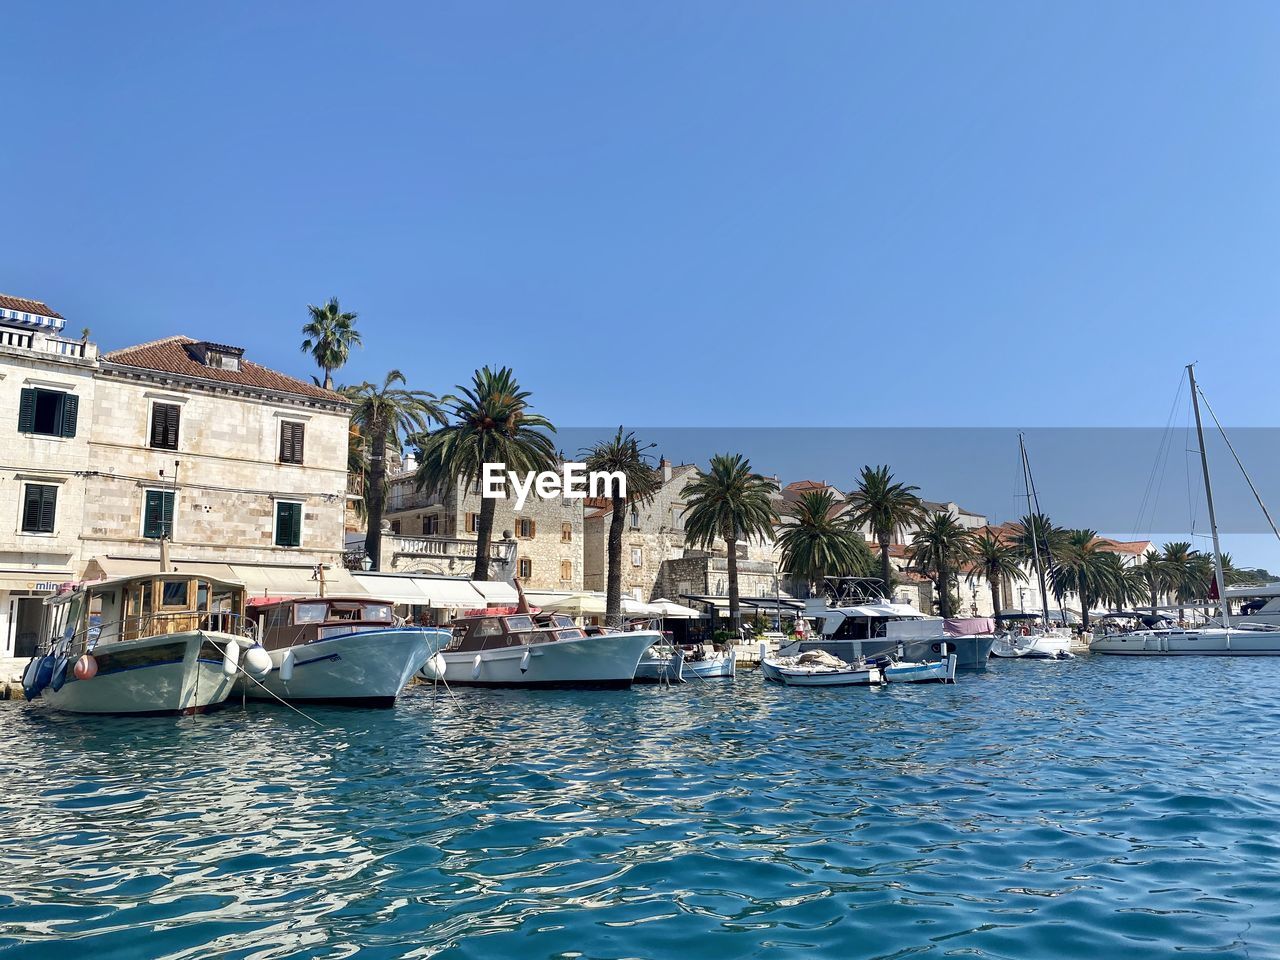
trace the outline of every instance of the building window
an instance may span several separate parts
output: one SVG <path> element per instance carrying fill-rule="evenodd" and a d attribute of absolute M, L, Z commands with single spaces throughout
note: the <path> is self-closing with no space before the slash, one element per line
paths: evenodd
<path fill-rule="evenodd" d="M 303 459 L 305 425 L 301 422 L 281 421 L 280 430 L 280 441 L 279 462 L 289 464 L 303 464 Z"/>
<path fill-rule="evenodd" d="M 632 529 L 639 529 L 640 525 L 640 515 L 638 509 L 633 508 L 630 513 L 630 525 Z"/>
<path fill-rule="evenodd" d="M 642 548 L 636 547 L 632 547 L 631 554 L 632 565 L 636 567 L 641 567 L 643 564 L 643 553 Z"/>
<path fill-rule="evenodd" d="M 568 522 L 564 522 L 562 525 L 562 531 L 561 542 L 565 543 L 572 542 L 572 523 Z"/>
<path fill-rule="evenodd" d="M 433 514 L 424 517 L 422 523 L 422 531 L 424 536 L 434 536 L 439 534 L 440 523 L 440 519 L 439 515 Z"/>
<path fill-rule="evenodd" d="M 144 497 L 143 524 L 143 536 L 150 539 L 173 538 L 174 494 L 172 490 L 153 490 L 145 490 Z"/>
<path fill-rule="evenodd" d="M 303 506 L 302 502 L 288 501 L 277 501 L 275 516 L 275 545 L 282 547 L 300 547 Z"/>
<path fill-rule="evenodd" d="M 177 450 L 180 415 L 180 406 L 175 404 L 156 403 L 152 404 L 152 414 L 149 447 L 158 449 Z"/>
<path fill-rule="evenodd" d="M 536 521 L 528 518 L 518 518 L 516 521 L 516 537 L 524 539 L 532 539 L 536 534 Z"/>
<path fill-rule="evenodd" d="M 390 521 L 391 534 L 400 535 L 401 531 L 401 522 L 399 519 Z"/>
<path fill-rule="evenodd" d="M 52 485 L 28 484 L 25 486 L 21 524 L 21 530 L 25 533 L 54 533 L 57 487 Z"/>
<path fill-rule="evenodd" d="M 18 429 L 20 433 L 73 438 L 76 434 L 78 411 L 78 397 L 71 393 L 33 388 L 22 388 L 20 395 L 19 422 Z"/>
<path fill-rule="evenodd" d="M 518 576 L 522 579 L 529 579 L 532 575 L 532 561 L 527 558 L 521 558 L 518 562 Z"/>
<path fill-rule="evenodd" d="M 560 579 L 563 581 L 571 581 L 573 577 L 573 568 L 572 561 L 568 560 L 561 561 Z"/>
<path fill-rule="evenodd" d="M 468 533 L 477 533 L 477 514 L 469 512 L 465 514 L 465 531 Z"/>

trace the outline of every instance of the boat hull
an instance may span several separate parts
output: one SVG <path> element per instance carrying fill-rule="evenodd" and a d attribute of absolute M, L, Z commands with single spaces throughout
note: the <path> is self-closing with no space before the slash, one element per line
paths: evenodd
<path fill-rule="evenodd" d="M 985 670 L 996 638 L 992 635 L 968 635 L 959 637 L 946 636 L 899 640 L 882 638 L 866 639 L 858 641 L 823 638 L 795 642 L 779 652 L 779 656 L 794 656 L 812 650 L 823 650 L 847 662 L 878 657 L 897 657 L 902 660 L 916 662 L 933 662 L 943 658 L 942 643 L 947 644 L 947 653 L 954 653 L 957 658 L 957 668 L 963 670 Z"/>
<path fill-rule="evenodd" d="M 892 683 L 954 683 L 958 663 L 956 654 L 951 654 L 941 660 L 932 662 L 902 663 L 893 664 L 884 668 L 885 681 Z"/>
<path fill-rule="evenodd" d="M 736 674 L 736 659 L 733 653 L 720 653 L 713 656 L 698 660 L 685 660 L 683 667 L 683 674 L 686 680 L 693 678 L 697 678 L 705 680 L 714 679 L 734 678 Z"/>
<path fill-rule="evenodd" d="M 356 632 L 330 637 L 293 647 L 271 650 L 272 671 L 259 682 L 241 677 L 238 689 L 251 699 L 296 702 L 317 702 L 364 706 L 391 706 L 411 679 L 436 652 L 451 640 L 448 630 L 402 627 Z M 294 656 L 292 677 L 283 680 L 281 668 L 290 650 Z"/>
<path fill-rule="evenodd" d="M 669 656 L 652 656 L 652 648 L 639 661 L 633 680 L 638 683 L 683 683 L 685 666 L 682 654 L 677 653 Z"/>
<path fill-rule="evenodd" d="M 1002 636 L 994 639 L 991 653 L 994 657 L 1008 659 L 1067 659 L 1072 657 L 1070 636 L 1051 634 L 1024 635 Z"/>
<path fill-rule="evenodd" d="M 1107 655 L 1132 656 L 1280 656 L 1280 631 L 1262 631 L 1231 629 L 1211 629 L 1207 630 L 1174 630 L 1138 631 L 1127 634 L 1109 634 L 1095 637 L 1089 646 L 1091 652 Z"/>
<path fill-rule="evenodd" d="M 70 667 L 61 689 L 45 688 L 38 697 L 54 709 L 83 714 L 182 714 L 200 712 L 221 705 L 231 692 L 236 678 L 225 675 L 223 668 L 223 652 L 227 644 L 244 645 L 245 641 L 232 635 L 203 631 L 183 633 L 105 644 L 92 651 L 99 667 L 96 675 L 86 680 L 76 679 Z"/>
<path fill-rule="evenodd" d="M 530 687 L 622 689 L 632 685 L 642 655 L 653 643 L 661 641 L 662 635 L 655 631 L 612 633 L 578 638 L 508 646 L 478 651 L 442 651 L 441 656 L 445 665 L 444 681 L 451 686 L 504 687 Z"/>
<path fill-rule="evenodd" d="M 884 683 L 884 674 L 877 668 L 845 668 L 790 666 L 771 663 L 768 678 L 789 686 L 824 687 L 847 686 L 870 686 Z"/>

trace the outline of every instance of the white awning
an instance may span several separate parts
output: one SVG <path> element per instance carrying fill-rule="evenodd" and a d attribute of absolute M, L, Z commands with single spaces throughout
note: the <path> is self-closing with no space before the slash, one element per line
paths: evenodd
<path fill-rule="evenodd" d="M 70 582 L 75 578 L 71 572 L 61 571 L 0 571 L 0 591 L 27 591 L 39 593 L 51 593 L 58 589 L 58 585 Z"/>
<path fill-rule="evenodd" d="M 417 580 L 413 577 L 367 573 L 354 573 L 353 576 L 357 583 L 374 598 L 398 604 L 423 606 L 430 605 L 430 596 L 419 587 Z"/>
<path fill-rule="evenodd" d="M 313 565 L 283 566 L 174 559 L 170 561 L 174 572 L 205 575 L 219 581 L 243 584 L 249 597 L 306 597 L 319 595 L 321 586 Z M 88 566 L 86 578 L 104 577 L 110 579 L 160 572 L 158 560 L 114 557 L 95 557 Z M 327 596 L 366 596 L 368 592 L 361 587 L 346 569 L 332 566 L 324 571 L 324 591 Z"/>
<path fill-rule="evenodd" d="M 160 573 L 159 561 L 155 559 L 108 557 L 94 557 L 86 567 L 85 579 L 90 580 L 129 577 Z M 217 562 L 175 560 L 170 562 L 174 572 L 205 575 L 215 580 L 232 584 L 244 582 L 229 564 Z"/>
<path fill-rule="evenodd" d="M 505 582 L 497 581 L 468 581 L 483 597 L 486 605 L 495 606 L 515 605 L 518 601 L 518 595 L 513 585 Z"/>

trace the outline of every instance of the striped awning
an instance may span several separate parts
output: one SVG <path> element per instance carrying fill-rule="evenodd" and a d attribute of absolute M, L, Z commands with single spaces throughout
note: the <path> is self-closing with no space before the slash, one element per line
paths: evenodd
<path fill-rule="evenodd" d="M 4 308 L 0 308 L 0 322 L 35 327 L 43 327 L 56 330 L 61 330 L 65 327 L 66 319 L 50 317 L 37 313 Z"/>

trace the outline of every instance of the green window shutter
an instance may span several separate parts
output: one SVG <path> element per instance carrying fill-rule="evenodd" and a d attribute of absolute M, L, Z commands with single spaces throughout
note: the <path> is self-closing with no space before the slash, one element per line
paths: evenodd
<path fill-rule="evenodd" d="M 169 405 L 166 413 L 165 438 L 167 449 L 178 450 L 178 438 L 181 408 L 177 405 Z"/>
<path fill-rule="evenodd" d="M 22 532 L 50 533 L 54 532 L 55 523 L 57 487 L 49 485 L 28 484 L 25 489 L 22 528 Z"/>
<path fill-rule="evenodd" d="M 165 536 L 172 538 L 174 495 L 171 491 L 147 490 L 145 494 L 143 535 L 147 538 L 159 539 Z"/>
<path fill-rule="evenodd" d="M 32 388 L 22 388 L 20 396 L 19 421 L 18 429 L 20 433 L 30 433 L 34 431 L 34 425 L 36 398 L 36 391 Z"/>
<path fill-rule="evenodd" d="M 300 535 L 302 515 L 302 505 L 297 503 L 279 502 L 276 509 L 276 533 L 275 542 L 277 546 L 288 547 L 296 547 L 300 545 Z"/>
<path fill-rule="evenodd" d="M 60 435 L 69 438 L 75 437 L 76 433 L 78 416 L 78 395 L 67 393 L 62 396 Z"/>

